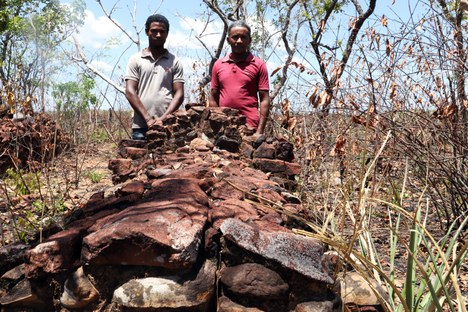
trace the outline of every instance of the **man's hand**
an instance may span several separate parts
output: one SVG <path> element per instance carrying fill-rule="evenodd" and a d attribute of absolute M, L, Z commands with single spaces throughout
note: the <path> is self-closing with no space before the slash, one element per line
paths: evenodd
<path fill-rule="evenodd" d="M 161 119 L 157 118 L 154 116 L 146 120 L 147 125 L 148 129 L 152 129 L 153 128 L 157 125 L 160 124 L 162 127 L 162 123 Z"/>
<path fill-rule="evenodd" d="M 252 144 L 254 148 L 260 147 L 259 146 L 266 140 L 266 136 L 264 134 L 258 133 L 256 133 L 252 135 L 253 140 L 253 144 Z"/>

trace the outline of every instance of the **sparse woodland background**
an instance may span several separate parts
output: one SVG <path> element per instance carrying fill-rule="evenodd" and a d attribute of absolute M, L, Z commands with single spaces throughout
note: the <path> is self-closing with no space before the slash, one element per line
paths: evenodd
<path fill-rule="evenodd" d="M 190 101 L 206 102 L 210 79 L 209 74 L 214 61 L 226 53 L 225 39 L 229 22 L 243 18 L 253 27 L 252 51 L 267 62 L 281 64 L 270 73 L 272 108 L 267 135 L 284 137 L 295 144 L 295 154 L 303 169 L 297 192 L 311 213 L 310 231 L 302 233 L 322 240 L 348 264 L 340 269 L 355 269 L 368 279 L 375 279 L 388 290 L 389 297 L 381 300 L 386 311 L 466 311 L 466 298 L 468 294 L 467 263 L 468 159 L 468 98 L 466 93 L 468 16 L 466 2 L 438 0 L 408 1 L 407 12 L 394 12 L 394 2 L 347 0 L 307 1 L 299 0 L 203 0 L 200 5 L 205 12 L 198 17 L 206 23 L 221 23 L 218 46 L 212 50 L 204 44 L 204 30 L 193 33 L 205 49 L 205 58 L 194 60 L 193 72 L 187 73 L 186 96 Z M 15 114 L 31 115 L 46 112 L 69 138 L 70 148 L 88 150 L 92 144 L 116 143 L 129 136 L 131 113 L 123 94 L 123 82 L 116 66 L 113 73 L 103 73 L 93 66 L 92 60 L 100 55 L 88 55 L 74 35 L 82 23 L 85 3 L 78 0 L 67 6 L 52 0 L 0 0 L 0 45 L 1 117 L 9 119 Z M 1 187 L 8 209 L 2 217 L 2 230 L 13 234 L 9 238 L 2 234 L 2 245 L 32 239 L 35 231 L 52 222 L 66 209 L 67 193 L 85 180 L 100 181 L 100 173 L 82 171 L 82 161 L 75 152 L 71 183 L 58 191 L 45 191 L 50 183 L 47 162 L 40 169 L 16 166 L 2 173 Z M 133 45 L 142 48 L 146 45 L 144 31 L 138 23 L 132 30 L 121 29 Z M 14 198 L 39 191 L 42 195 L 28 207 L 18 207 Z M 112 20 L 119 1 L 112 6 L 98 0 L 105 15 Z M 383 4 L 387 9 L 386 14 L 377 13 Z"/>

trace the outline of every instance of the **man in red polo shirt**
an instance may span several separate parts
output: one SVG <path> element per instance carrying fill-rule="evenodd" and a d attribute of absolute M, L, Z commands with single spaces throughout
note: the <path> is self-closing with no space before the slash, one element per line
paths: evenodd
<path fill-rule="evenodd" d="M 250 53 L 249 48 L 251 41 L 251 31 L 249 26 L 243 21 L 236 21 L 229 26 L 227 41 L 231 47 L 231 53 L 215 63 L 212 70 L 211 91 L 209 102 L 210 107 L 217 107 L 217 106 L 234 108 L 247 117 L 247 124 L 256 129 L 256 134 L 263 134 L 269 113 L 270 103 L 268 74 L 265 62 Z"/>

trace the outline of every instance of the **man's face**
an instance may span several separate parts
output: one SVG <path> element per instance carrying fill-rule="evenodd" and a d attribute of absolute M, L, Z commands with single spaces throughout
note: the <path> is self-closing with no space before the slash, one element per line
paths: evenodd
<path fill-rule="evenodd" d="M 147 34 L 149 38 L 150 46 L 155 47 L 163 47 L 165 43 L 168 33 L 165 24 L 157 22 L 151 22 L 149 30 L 148 28 Z"/>
<path fill-rule="evenodd" d="M 248 29 L 243 27 L 233 27 L 231 30 L 227 39 L 227 41 L 230 45 L 233 53 L 240 54 L 242 54 L 248 52 L 250 43 L 251 43 L 251 40 Z"/>

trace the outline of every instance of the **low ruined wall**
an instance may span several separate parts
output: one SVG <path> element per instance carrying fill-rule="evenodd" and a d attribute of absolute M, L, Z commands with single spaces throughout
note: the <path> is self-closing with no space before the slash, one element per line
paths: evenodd
<path fill-rule="evenodd" d="M 63 132 L 57 124 L 46 114 L 36 114 L 33 116 L 29 116 L 20 120 L 16 120 L 5 117 L 0 119 L 0 175 L 4 173 L 9 168 L 33 168 L 36 162 L 46 162 L 58 155 L 69 146 L 70 140 Z"/>
<path fill-rule="evenodd" d="M 250 129 L 245 127 L 245 118 L 232 109 L 196 107 L 181 111 L 155 126 L 148 134 L 148 141 L 123 140 L 119 145 L 116 158 L 109 161 L 109 168 L 113 173 L 114 188 L 93 194 L 88 202 L 68 216 L 65 228 L 51 233 L 44 242 L 30 247 L 4 248 L 0 253 L 0 259 L 11 259 L 0 264 L 2 278 L 0 303 L 3 310 L 62 311 L 338 311 L 340 299 L 327 287 L 334 283 L 330 270 L 333 264 L 318 241 L 294 233 L 291 229 L 303 226 L 292 215 L 308 218 L 300 199 L 295 195 L 296 177 L 302 168 L 294 161 L 293 146 L 288 142 L 278 138 L 255 137 Z"/>

